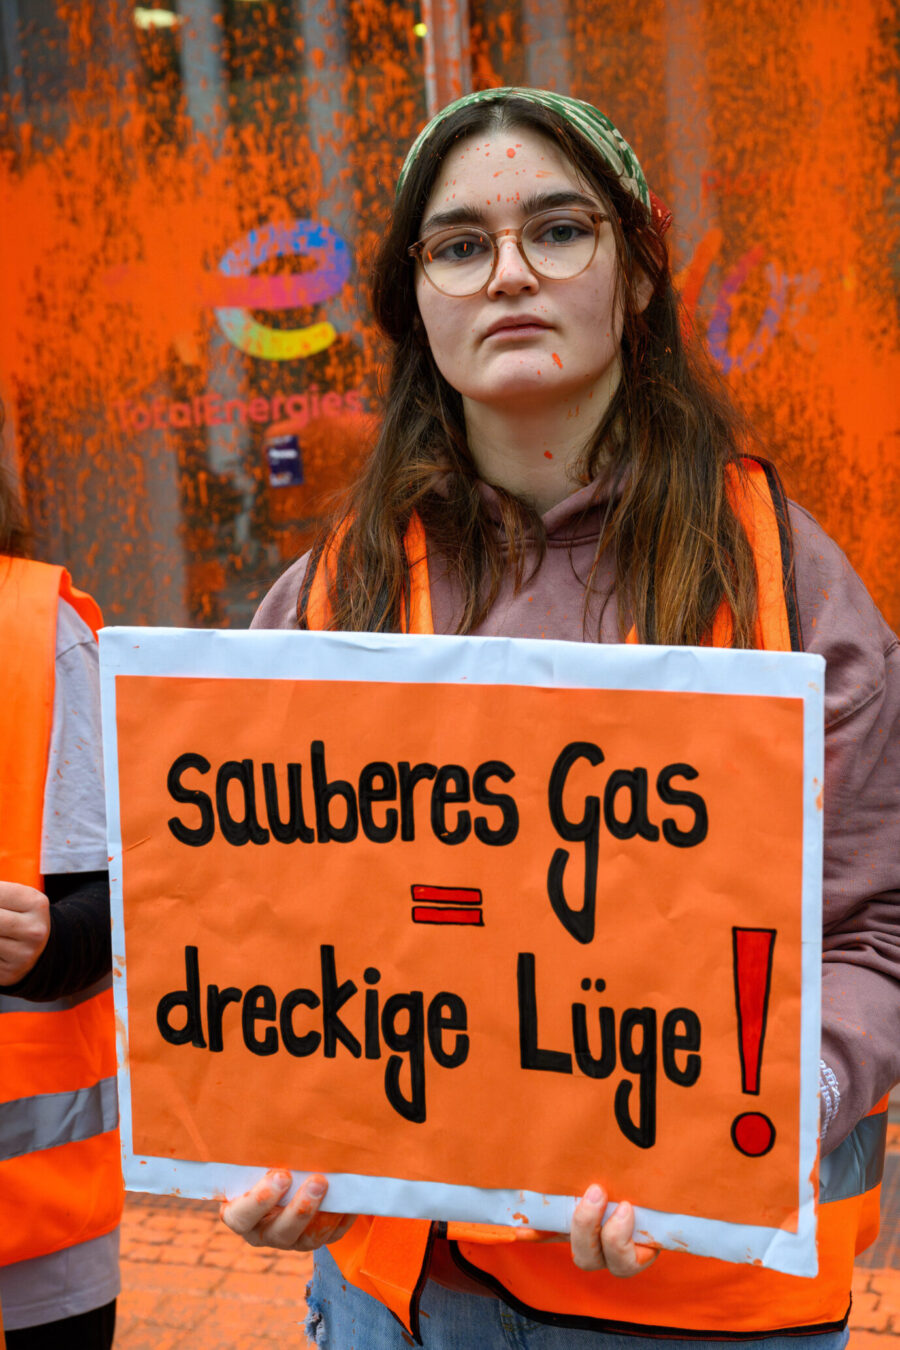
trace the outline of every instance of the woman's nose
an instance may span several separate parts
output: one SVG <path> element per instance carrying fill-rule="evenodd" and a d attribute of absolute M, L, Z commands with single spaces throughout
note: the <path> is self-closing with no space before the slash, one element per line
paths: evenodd
<path fill-rule="evenodd" d="M 498 241 L 494 271 L 487 288 L 488 295 L 499 294 L 514 294 L 537 291 L 539 283 L 536 273 L 529 267 L 516 240 L 512 238 L 505 238 Z"/>

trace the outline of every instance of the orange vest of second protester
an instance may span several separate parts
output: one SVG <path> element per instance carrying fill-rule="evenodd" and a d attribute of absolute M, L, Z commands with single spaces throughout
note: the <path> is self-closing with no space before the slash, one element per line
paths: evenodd
<path fill-rule="evenodd" d="M 45 1255 L 112 1231 L 120 1219 L 123 1197 L 118 1130 L 115 1039 L 111 976 L 79 994 L 46 1004 L 0 996 L 0 1266 Z M 0 800 L 0 878 L 41 889 L 40 859 L 44 792 L 53 715 L 57 612 L 60 595 L 70 603 L 95 632 L 103 620 L 92 598 L 74 589 L 64 568 L 4 557 L 0 559 L 0 629 L 4 653 L 0 668 L 0 744 L 3 748 Z"/>

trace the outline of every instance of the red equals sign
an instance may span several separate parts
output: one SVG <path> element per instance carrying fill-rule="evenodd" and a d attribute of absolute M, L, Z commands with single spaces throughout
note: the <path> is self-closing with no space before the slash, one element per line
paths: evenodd
<path fill-rule="evenodd" d="M 481 889 L 419 885 L 413 885 L 411 889 L 414 903 L 412 913 L 413 923 L 448 924 L 483 926 L 482 895 Z"/>

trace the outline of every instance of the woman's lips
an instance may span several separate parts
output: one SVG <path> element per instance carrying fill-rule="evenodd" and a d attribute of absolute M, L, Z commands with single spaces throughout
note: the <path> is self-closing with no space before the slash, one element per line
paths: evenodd
<path fill-rule="evenodd" d="M 508 338 L 513 337 L 533 337 L 548 331 L 549 325 L 536 320 L 529 320 L 525 321 L 514 321 L 491 327 L 485 335 L 485 340 L 492 337 Z"/>

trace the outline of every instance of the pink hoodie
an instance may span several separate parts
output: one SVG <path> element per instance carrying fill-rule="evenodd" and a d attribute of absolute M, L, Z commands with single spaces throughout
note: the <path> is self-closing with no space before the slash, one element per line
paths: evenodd
<path fill-rule="evenodd" d="M 791 503 L 797 590 L 805 650 L 826 658 L 826 761 L 825 806 L 823 1017 L 821 1077 L 823 1152 L 831 1152 L 900 1077 L 900 645 L 841 551 L 804 509 Z M 593 484 L 577 491 L 544 515 L 549 545 L 540 568 L 516 596 L 509 578 L 477 634 L 593 641 L 600 621 L 600 641 L 619 642 L 611 557 L 601 560 L 588 613 L 584 616 L 585 584 L 592 564 L 605 503 Z M 253 619 L 253 628 L 294 628 L 296 604 L 306 565 L 306 557 L 293 564 L 273 586 Z M 455 632 L 460 602 L 439 558 L 429 557 L 435 632 Z M 484 495 L 500 530 L 495 495 L 485 486 Z"/>

